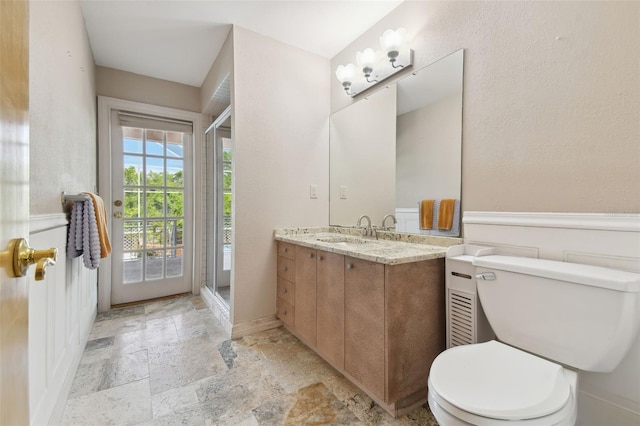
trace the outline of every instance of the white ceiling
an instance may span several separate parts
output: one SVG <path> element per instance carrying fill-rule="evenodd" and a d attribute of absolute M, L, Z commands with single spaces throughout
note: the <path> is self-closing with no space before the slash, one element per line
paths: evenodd
<path fill-rule="evenodd" d="M 366 30 L 400 4 L 403 0 L 287 0 L 237 1 L 199 0 L 81 0 L 81 5 L 96 64 L 148 76 L 200 87 L 230 30 L 233 24 L 327 58 L 332 58 Z"/>

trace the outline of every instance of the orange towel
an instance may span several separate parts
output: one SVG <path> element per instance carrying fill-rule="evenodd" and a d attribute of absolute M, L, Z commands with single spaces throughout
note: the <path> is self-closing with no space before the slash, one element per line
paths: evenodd
<path fill-rule="evenodd" d="M 434 200 L 422 200 L 420 206 L 420 229 L 428 230 L 432 230 Z"/>
<path fill-rule="evenodd" d="M 91 197 L 94 207 L 101 249 L 101 258 L 107 257 L 112 251 L 106 223 L 106 210 L 102 198 L 95 194 L 87 192 L 83 193 Z"/>
<path fill-rule="evenodd" d="M 453 220 L 455 209 L 455 199 L 442 199 L 440 202 L 438 217 L 438 230 L 451 230 L 453 224 Z"/>

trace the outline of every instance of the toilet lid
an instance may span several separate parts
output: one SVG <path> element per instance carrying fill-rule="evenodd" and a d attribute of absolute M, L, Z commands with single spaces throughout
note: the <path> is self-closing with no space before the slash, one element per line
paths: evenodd
<path fill-rule="evenodd" d="M 559 410 L 569 401 L 571 390 L 562 366 L 498 342 L 491 342 L 454 347 L 440 354 L 433 362 L 430 372 L 430 383 L 434 391 L 451 404 L 465 411 L 490 418 L 510 420 L 535 418 L 551 414 Z"/>

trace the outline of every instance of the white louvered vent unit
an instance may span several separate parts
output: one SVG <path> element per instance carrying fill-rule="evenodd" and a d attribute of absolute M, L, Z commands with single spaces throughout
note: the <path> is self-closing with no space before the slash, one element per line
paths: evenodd
<path fill-rule="evenodd" d="M 446 309 L 447 313 L 446 324 L 446 340 L 447 348 L 462 345 L 484 342 L 496 338 L 491 328 L 482 309 L 476 287 L 475 268 L 472 264 L 473 256 L 466 253 L 478 247 L 464 246 L 456 246 L 448 250 L 445 265 L 447 290 L 446 295 Z"/>
<path fill-rule="evenodd" d="M 449 314 L 449 327 L 447 339 L 450 343 L 449 347 L 474 343 L 475 341 L 475 295 L 449 289 L 449 304 L 448 308 Z"/>

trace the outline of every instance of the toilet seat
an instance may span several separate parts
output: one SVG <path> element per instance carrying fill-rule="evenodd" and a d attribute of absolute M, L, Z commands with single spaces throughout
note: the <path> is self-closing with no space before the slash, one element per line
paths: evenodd
<path fill-rule="evenodd" d="M 431 411 L 440 426 L 465 426 L 469 425 L 474 426 L 571 426 L 575 425 L 577 414 L 577 409 L 573 395 L 563 408 L 557 412 L 550 415 L 531 419 L 521 420 L 506 420 L 494 419 L 473 414 L 459 409 L 443 400 L 434 392 L 430 388 L 428 395 L 428 403 Z"/>
<path fill-rule="evenodd" d="M 496 341 L 455 347 L 440 354 L 432 364 L 429 379 L 429 403 L 434 403 L 450 414 L 471 424 L 560 424 L 569 416 L 575 416 L 575 401 L 572 390 L 575 386 L 576 374 L 559 365 Z"/>

